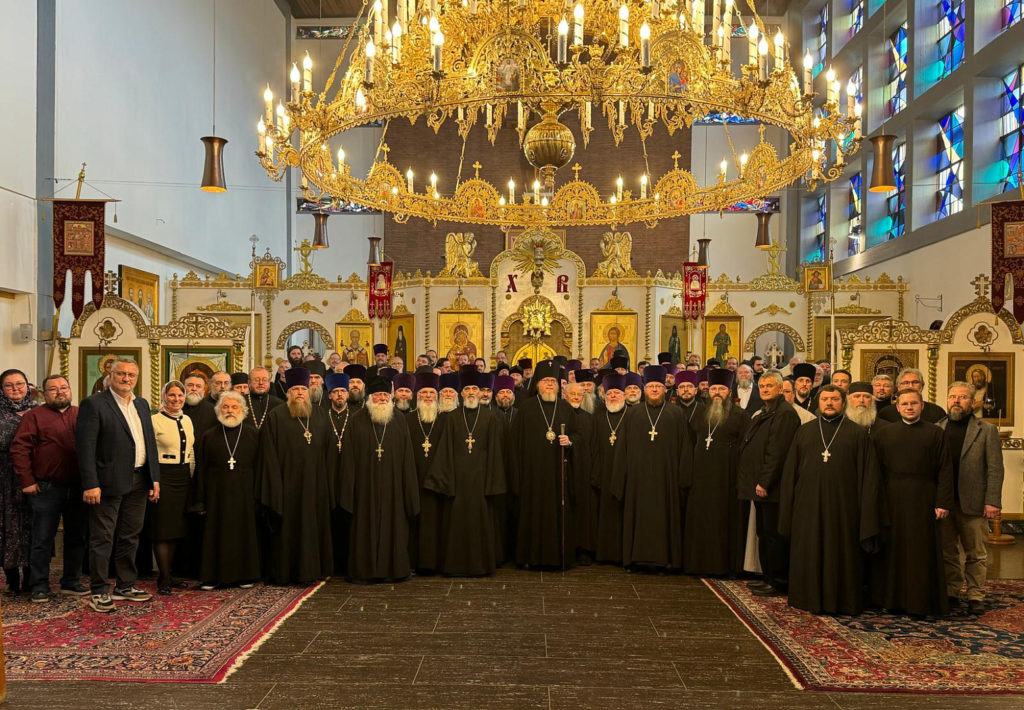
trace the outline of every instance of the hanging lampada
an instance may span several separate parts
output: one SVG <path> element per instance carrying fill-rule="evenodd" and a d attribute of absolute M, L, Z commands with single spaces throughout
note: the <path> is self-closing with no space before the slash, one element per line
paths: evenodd
<path fill-rule="evenodd" d="M 769 222 L 772 214 L 768 212 L 756 212 L 757 226 L 757 233 L 755 247 L 759 249 L 767 249 L 771 247 L 771 241 L 769 231 Z"/>
<path fill-rule="evenodd" d="M 896 135 L 883 134 L 870 138 L 873 150 L 873 164 L 869 192 L 890 192 L 896 189 L 892 150 Z"/>
<path fill-rule="evenodd" d="M 224 147 L 228 141 L 216 135 L 215 119 L 216 111 L 216 0 L 213 2 L 213 68 L 212 97 L 213 115 L 211 135 L 200 138 L 205 147 L 205 159 L 201 187 L 202 191 L 220 193 L 227 191 L 224 175 L 223 158 Z"/>
<path fill-rule="evenodd" d="M 315 224 L 314 235 L 311 246 L 315 249 L 326 249 L 329 245 L 327 227 L 328 214 L 324 212 L 317 212 L 313 214 Z"/>

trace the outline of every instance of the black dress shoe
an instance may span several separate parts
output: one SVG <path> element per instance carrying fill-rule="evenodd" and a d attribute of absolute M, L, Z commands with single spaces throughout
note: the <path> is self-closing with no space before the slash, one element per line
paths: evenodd
<path fill-rule="evenodd" d="M 767 584 L 763 587 L 752 588 L 751 593 L 756 596 L 769 597 L 780 596 L 784 593 L 775 587 Z"/>
<path fill-rule="evenodd" d="M 982 600 L 972 599 L 974 600 L 969 600 L 968 605 L 969 612 L 972 614 L 981 615 L 985 613 L 986 609 L 984 601 Z"/>
<path fill-rule="evenodd" d="M 763 580 L 755 580 L 747 583 L 747 587 L 751 590 L 764 589 L 774 589 L 774 587 Z"/>

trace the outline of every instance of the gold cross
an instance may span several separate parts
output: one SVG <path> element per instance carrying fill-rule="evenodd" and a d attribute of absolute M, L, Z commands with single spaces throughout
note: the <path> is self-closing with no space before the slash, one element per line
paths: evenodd
<path fill-rule="evenodd" d="M 709 450 L 711 444 L 713 440 L 712 436 L 709 434 L 707 438 L 705 440 L 706 446 L 706 450 Z"/>
<path fill-rule="evenodd" d="M 614 431 L 610 433 L 609 440 L 611 446 L 614 446 L 617 439 L 617 437 Z"/>
<path fill-rule="evenodd" d="M 650 439 L 653 443 L 655 441 L 655 437 L 657 436 L 659 432 L 657 432 L 652 426 L 652 429 L 647 433 L 650 435 Z"/>
<path fill-rule="evenodd" d="M 480 161 L 475 161 L 472 166 L 474 168 L 475 172 L 475 178 L 479 178 L 479 170 L 480 170 L 482 166 L 479 162 Z"/>
<path fill-rule="evenodd" d="M 342 444 L 341 440 L 338 440 L 337 445 L 337 447 L 339 454 L 342 450 Z"/>
<path fill-rule="evenodd" d="M 825 449 L 822 455 L 823 462 L 828 462 L 828 461 L 831 456 L 831 455 L 828 449 Z"/>
<path fill-rule="evenodd" d="M 234 470 L 236 461 L 233 457 L 233 456 L 229 458 L 228 462 L 229 466 L 229 470 Z"/>
<path fill-rule="evenodd" d="M 468 453 L 472 453 L 473 444 L 477 441 L 473 438 L 472 432 L 470 432 L 468 437 L 465 441 L 468 446 Z"/>
<path fill-rule="evenodd" d="M 306 430 L 304 433 L 304 438 L 306 439 L 307 443 L 307 444 L 311 444 L 312 435 L 310 431 Z"/>
<path fill-rule="evenodd" d="M 429 456 L 429 451 L 432 445 L 429 439 L 425 439 L 421 446 L 422 446 L 424 452 L 424 456 L 427 457 Z"/>
<path fill-rule="evenodd" d="M 676 150 L 671 157 L 674 162 L 674 170 L 678 170 L 678 160 L 682 157 L 680 153 Z"/>
<path fill-rule="evenodd" d="M 378 461 L 382 460 L 383 449 L 381 443 L 379 443 L 377 449 L 376 447 L 376 452 L 378 457 Z"/>
<path fill-rule="evenodd" d="M 980 274 L 970 282 L 975 288 L 976 296 L 979 298 L 987 298 L 991 281 L 985 274 Z"/>
<path fill-rule="evenodd" d="M 383 143 L 381 147 L 381 151 L 384 155 L 384 162 L 388 162 L 388 154 L 390 149 L 387 143 Z"/>
<path fill-rule="evenodd" d="M 572 171 L 574 172 L 574 181 L 578 181 L 579 177 L 578 174 L 581 169 L 581 164 L 577 163 L 572 167 Z"/>

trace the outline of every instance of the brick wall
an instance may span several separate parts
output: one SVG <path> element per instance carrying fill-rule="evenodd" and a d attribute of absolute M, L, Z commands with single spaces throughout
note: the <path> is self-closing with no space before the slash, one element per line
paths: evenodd
<path fill-rule="evenodd" d="M 411 218 L 406 224 L 398 224 L 388 217 L 384 229 L 386 253 L 402 271 L 429 270 L 435 274 L 444 267 L 444 239 L 447 232 L 474 232 L 479 244 L 474 256 L 486 275 L 489 263 L 504 247 L 505 235 L 496 227 L 438 222 L 436 226 L 422 219 Z M 421 120 L 413 127 L 405 120 L 394 120 L 388 128 L 385 139 L 390 149 L 389 160 L 404 174 L 407 168 L 413 167 L 416 192 L 423 192 L 433 170 L 439 176 L 438 191 L 449 194 L 453 190 L 462 152 L 462 142 L 450 121 L 436 134 Z M 616 176 L 622 175 L 625 189 L 639 195 L 639 178 L 643 171 L 643 147 L 635 131 L 630 129 L 617 149 L 601 117 L 594 113 L 595 127 L 586 151 L 577 135 L 577 149 L 573 161 L 556 176 L 556 189 L 572 177 L 571 166 L 578 162 L 582 167 L 579 179 L 589 181 L 604 195 L 614 194 Z M 534 170 L 523 156 L 514 126 L 502 129 L 493 147 L 488 143 L 484 129 L 475 128 L 466 144 L 462 172 L 465 179 L 473 176 L 473 163 L 478 160 L 482 165 L 480 175 L 504 192 L 510 177 L 517 182 L 517 202 L 524 186 L 533 185 Z M 633 236 L 632 264 L 639 272 L 678 269 L 689 248 L 689 219 L 685 217 L 663 222 L 651 230 L 640 224 L 625 227 Z M 671 154 L 680 152 L 679 167 L 689 169 L 691 156 L 691 131 L 683 129 L 670 138 L 665 130 L 656 130 L 647 141 L 648 164 L 655 179 L 672 167 Z M 584 227 L 566 230 L 567 247 L 583 257 L 589 275 L 601 259 L 600 240 L 607 227 Z M 562 121 L 575 131 L 574 113 Z"/>

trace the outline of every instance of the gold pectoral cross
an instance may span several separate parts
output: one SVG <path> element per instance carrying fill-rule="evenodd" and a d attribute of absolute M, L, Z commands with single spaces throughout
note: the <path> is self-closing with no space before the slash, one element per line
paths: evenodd
<path fill-rule="evenodd" d="M 706 450 L 709 450 L 711 444 L 713 440 L 712 436 L 709 434 L 705 441 L 706 446 Z"/>
<path fill-rule="evenodd" d="M 468 437 L 465 441 L 468 446 L 468 453 L 472 453 L 473 444 L 477 441 L 473 438 L 472 432 L 470 432 Z"/>
<path fill-rule="evenodd" d="M 312 436 L 311 432 L 307 430 L 304 433 L 304 437 L 306 440 L 308 445 L 311 444 Z"/>
<path fill-rule="evenodd" d="M 657 430 L 652 427 L 652 428 L 648 433 L 650 436 L 651 443 L 655 441 L 655 438 L 658 434 Z"/>
<path fill-rule="evenodd" d="M 339 454 L 342 450 L 342 443 L 340 439 L 339 439 L 337 443 L 337 447 Z"/>
<path fill-rule="evenodd" d="M 233 457 L 233 456 L 228 460 L 229 470 L 234 470 L 236 461 Z"/>
<path fill-rule="evenodd" d="M 429 452 L 432 446 L 429 439 L 425 439 L 421 446 L 422 446 L 424 453 L 424 457 L 429 457 Z"/>
<path fill-rule="evenodd" d="M 378 457 L 378 461 L 382 460 L 383 451 L 382 444 L 379 443 L 377 449 L 376 447 L 376 452 Z"/>
<path fill-rule="evenodd" d="M 614 446 L 617 439 L 616 433 L 614 431 L 610 433 L 609 440 L 611 446 Z"/>
<path fill-rule="evenodd" d="M 823 462 L 828 462 L 831 456 L 830 450 L 826 449 L 825 449 L 822 455 Z"/>

